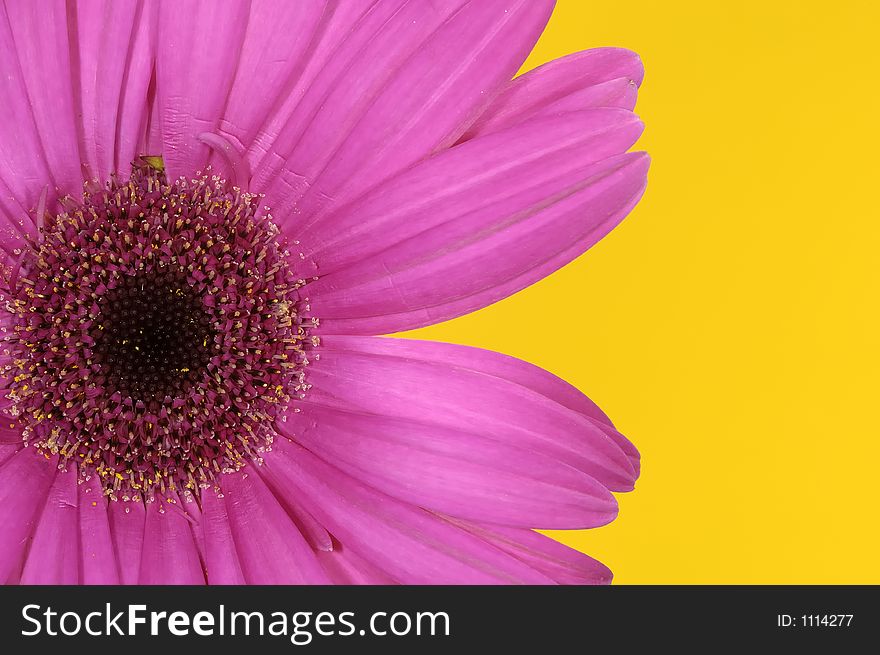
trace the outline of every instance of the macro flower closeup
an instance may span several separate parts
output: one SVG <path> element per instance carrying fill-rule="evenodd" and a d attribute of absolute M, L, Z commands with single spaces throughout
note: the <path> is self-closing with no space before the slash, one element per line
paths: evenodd
<path fill-rule="evenodd" d="M 515 293 L 579 257 L 624 218 L 644 193 L 649 159 L 632 148 L 643 129 L 633 110 L 643 71 L 638 56 L 621 48 L 586 49 L 515 77 L 551 16 L 551 0 L 262 0 L 242 1 L 7 0 L 0 11 L 0 242 L 2 250 L 0 448 L 0 582 L 30 584 L 286 584 L 609 583 L 606 566 L 533 530 L 600 527 L 617 517 L 616 492 L 630 491 L 639 475 L 639 453 L 594 403 L 566 382 L 524 361 L 476 348 L 382 336 L 462 316 Z"/>

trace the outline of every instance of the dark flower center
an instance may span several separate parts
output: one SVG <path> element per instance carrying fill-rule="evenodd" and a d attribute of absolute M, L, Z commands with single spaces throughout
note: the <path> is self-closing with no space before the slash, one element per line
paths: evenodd
<path fill-rule="evenodd" d="M 307 303 L 298 293 L 303 284 L 289 268 L 290 258 L 269 215 L 258 215 L 256 196 L 242 192 L 217 176 L 168 182 L 162 172 L 146 165 L 136 167 L 129 182 L 110 181 L 103 189 L 86 188 L 81 201 L 64 199 L 64 212 L 47 218 L 37 239 L 27 245 L 7 278 L 11 331 L 6 330 L 9 361 L 0 372 L 7 382 L 11 404 L 5 411 L 19 422 L 25 442 L 58 459 L 62 467 L 74 461 L 83 476 L 98 474 L 109 497 L 151 497 L 155 491 L 189 493 L 215 483 L 216 476 L 258 460 L 274 438 L 274 421 L 283 416 L 293 398 L 302 393 L 307 353 L 318 341 L 309 334 L 317 322 L 305 316 Z"/>
<path fill-rule="evenodd" d="M 184 274 L 173 271 L 153 270 L 122 278 L 118 286 L 106 292 L 98 302 L 100 313 L 91 333 L 95 341 L 95 360 L 106 371 L 106 384 L 135 399 L 162 401 L 185 395 L 203 375 L 211 353 L 215 346 L 211 318 L 198 295 L 188 286 Z"/>

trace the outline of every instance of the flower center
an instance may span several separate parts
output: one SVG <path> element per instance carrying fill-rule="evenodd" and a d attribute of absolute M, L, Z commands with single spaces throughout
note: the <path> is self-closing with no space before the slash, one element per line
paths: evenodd
<path fill-rule="evenodd" d="M 257 460 L 274 438 L 274 422 L 304 388 L 304 368 L 318 339 L 310 334 L 317 322 L 307 316 L 299 291 L 304 282 L 295 278 L 271 216 L 258 216 L 256 196 L 242 192 L 217 176 L 168 182 L 161 170 L 140 164 L 126 184 L 113 180 L 97 192 L 87 186 L 81 202 L 64 199 L 64 212 L 48 219 L 37 241 L 29 243 L 6 276 L 9 295 L 4 375 L 7 381 L 9 406 L 4 410 L 21 424 L 24 442 L 59 458 L 60 467 L 75 462 L 83 476 L 98 474 L 110 498 L 151 497 L 157 490 L 189 493 L 214 484 L 217 476 Z"/>
<path fill-rule="evenodd" d="M 95 341 L 94 358 L 104 372 L 105 384 L 134 399 L 144 401 L 162 401 L 166 398 L 184 397 L 199 379 L 209 362 L 211 349 L 216 346 L 210 313 L 206 311 L 199 296 L 188 286 L 185 275 L 166 268 L 126 276 L 118 280 L 118 286 L 109 290 L 98 300 L 99 316 L 90 333 Z"/>

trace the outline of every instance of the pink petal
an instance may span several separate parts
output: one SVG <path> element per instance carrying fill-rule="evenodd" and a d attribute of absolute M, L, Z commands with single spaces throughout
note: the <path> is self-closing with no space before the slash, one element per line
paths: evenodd
<path fill-rule="evenodd" d="M 46 502 L 48 492 L 55 476 L 57 463 L 55 458 L 48 459 L 30 447 L 20 450 L 5 462 L 0 469 L 0 555 L 0 581 L 6 581 L 15 572 L 42 509 Z"/>
<path fill-rule="evenodd" d="M 508 128 L 530 118 L 594 107 L 621 107 L 631 110 L 635 103 L 636 91 L 644 76 L 644 70 L 638 55 L 623 48 L 598 48 L 576 53 L 554 60 L 518 77 L 509 83 L 468 131 L 462 140 Z"/>
<path fill-rule="evenodd" d="M 612 422 L 604 412 L 581 391 L 564 380 L 535 365 L 512 356 L 484 349 L 453 344 L 413 339 L 367 338 L 328 336 L 330 346 L 339 349 L 350 349 L 366 354 L 407 358 L 458 368 L 470 369 L 523 386 L 549 398 L 560 404 L 613 428 Z"/>
<path fill-rule="evenodd" d="M 453 520 L 455 524 L 477 535 L 551 578 L 559 584 L 580 585 L 590 585 L 611 584 L 613 573 L 602 563 L 578 551 L 534 531 L 500 526 L 485 526 Z"/>
<path fill-rule="evenodd" d="M 165 164 L 170 178 L 193 175 L 207 163 L 209 148 L 197 139 L 199 134 L 215 130 L 222 113 L 239 58 L 247 24 L 249 3 L 244 0 L 228 0 L 219 12 L 215 3 L 196 0 L 164 0 L 160 6 L 158 30 L 157 84 L 159 115 L 163 140 Z"/>
<path fill-rule="evenodd" d="M 6 166 L 1 155 L 0 158 L 0 252 L 0 259 L 5 252 L 5 261 L 10 264 L 18 259 L 19 255 L 14 254 L 24 243 L 24 238 L 27 234 L 32 237 L 36 234 L 35 222 L 16 198 L 2 177 Z M 0 128 L 0 140 L 3 140 L 3 130 Z"/>
<path fill-rule="evenodd" d="M 243 472 L 225 475 L 222 480 L 223 493 L 244 577 L 248 584 L 327 584 L 329 580 L 308 544 L 266 485 L 251 467 L 247 467 Z"/>
<path fill-rule="evenodd" d="M 117 137 L 114 155 L 114 169 L 124 176 L 129 173 L 131 164 L 138 155 L 162 154 L 160 146 L 147 140 L 148 123 L 152 112 L 157 111 L 155 93 L 155 88 L 150 86 L 154 81 L 159 2 L 142 2 L 138 5 L 139 15 L 135 17 L 135 22 L 128 48 L 126 67 L 121 84 L 119 109 L 116 118 Z"/>
<path fill-rule="evenodd" d="M 27 180 L 32 183 L 31 195 L 48 183 L 52 184 L 50 201 L 58 195 L 81 193 L 83 177 L 81 154 L 82 135 L 75 122 L 76 110 L 71 82 L 71 66 L 66 7 L 65 2 L 19 2 L 3 3 L 10 30 L 8 42 L 5 37 L 0 40 L 14 44 L 20 69 L 16 72 L 14 60 L 7 61 L 8 54 L 3 54 L 4 68 L 10 67 L 14 76 L 20 75 L 41 145 L 36 152 L 42 150 L 50 176 Z M 19 122 L 27 130 L 29 121 L 21 117 Z M 33 202 L 33 197 L 24 196 L 25 203 Z M 12 171 L 26 175 L 27 171 Z"/>
<path fill-rule="evenodd" d="M 316 251 L 306 249 L 306 256 L 317 262 L 320 279 L 306 287 L 313 312 L 330 333 L 382 334 L 424 326 L 474 311 L 529 286 L 577 257 L 602 238 L 635 206 L 644 191 L 649 160 L 643 153 L 620 154 L 635 140 L 642 126 L 627 111 L 598 108 L 565 118 L 544 119 L 468 142 L 414 168 L 372 193 L 323 226 L 321 234 L 303 235 L 302 241 L 307 247 L 311 236 Z"/>
<path fill-rule="evenodd" d="M 108 503 L 108 512 L 116 559 L 119 570 L 119 577 L 122 584 L 129 585 L 137 584 L 140 570 L 140 566 L 143 549 L 146 510 L 144 504 L 138 500 L 119 500 Z"/>
<path fill-rule="evenodd" d="M 285 124 L 270 125 L 267 134 L 261 134 L 258 147 L 261 152 L 271 143 L 254 172 L 253 188 L 268 193 L 275 215 L 287 217 L 344 140 L 399 68 L 438 26 L 466 1 L 460 0 L 428 6 L 403 0 L 388 0 L 374 3 L 365 11 L 368 3 L 345 3 L 357 6 L 357 13 L 334 11 L 338 16 L 318 35 L 320 52 L 324 57 L 321 67 L 311 66 L 304 72 L 309 76 L 297 86 L 291 99 L 297 105 L 287 108 Z"/>
<path fill-rule="evenodd" d="M 162 132 L 162 114 L 157 96 L 156 81 L 154 76 L 148 89 L 148 112 L 146 116 L 147 122 L 145 130 L 146 134 L 146 138 L 144 146 L 139 151 L 152 155 L 158 155 L 164 153 L 164 142 Z"/>
<path fill-rule="evenodd" d="M 261 167 L 254 178 L 255 189 L 267 192 L 267 202 L 278 217 L 294 212 L 300 218 L 282 227 L 294 233 L 315 214 L 355 196 L 434 151 L 452 144 L 477 117 L 499 86 L 511 78 L 529 53 L 548 19 L 553 4 L 548 0 L 479 0 L 450 12 L 459 3 L 409 3 L 374 28 L 369 14 L 363 22 L 371 27 L 359 29 L 335 56 L 323 75 L 318 77 L 274 147 L 283 169 Z M 380 3 L 375 12 L 387 10 Z M 346 65 L 343 75 L 336 71 Z"/>
<path fill-rule="evenodd" d="M 356 550 L 359 555 L 403 584 L 479 584 L 506 583 L 547 584 L 550 580 L 530 567 L 423 509 L 398 501 L 356 481 L 295 444 L 278 438 L 271 453 L 267 453 L 263 472 L 278 491 L 294 496 L 343 543 Z"/>
<path fill-rule="evenodd" d="M 191 519 L 187 516 L 184 506 L 176 499 L 172 498 L 175 502 L 157 501 L 146 503 L 146 520 L 138 583 L 144 585 L 198 585 L 205 584 L 205 577 L 192 531 Z"/>
<path fill-rule="evenodd" d="M 0 9 L 0 91 L 4 98 L 0 133 L 0 209 L 15 232 L 30 232 L 30 226 L 15 230 L 23 218 L 36 207 L 39 194 L 48 186 L 48 208 L 54 211 L 56 199 L 63 194 L 79 195 L 84 177 L 106 177 L 130 162 L 143 139 L 147 106 L 146 92 L 153 66 L 154 3 L 98 1 L 73 4 L 60 2 L 9 4 Z M 12 232 L 0 224 L 0 241 L 6 241 Z M 11 195 L 17 203 L 7 201 Z"/>
<path fill-rule="evenodd" d="M 80 548 L 79 542 L 77 474 L 74 468 L 58 473 L 50 489 L 38 523 L 35 529 L 33 539 L 27 557 L 21 579 L 21 584 L 64 584 L 71 585 L 79 583 Z"/>
<path fill-rule="evenodd" d="M 621 447 L 613 427 L 560 403 L 539 391 L 545 375 L 532 376 L 539 381 L 534 386 L 481 371 L 480 361 L 493 358 L 488 352 L 450 344 L 441 348 L 459 351 L 453 356 L 441 357 L 442 350 L 431 343 L 383 338 L 326 336 L 322 340 L 319 360 L 310 365 L 308 374 L 311 387 L 305 397 L 301 419 L 297 417 L 289 430 L 296 431 L 303 422 L 315 421 L 320 426 L 326 409 L 390 418 L 399 439 L 406 434 L 397 421 L 407 422 L 415 433 L 427 438 L 436 427 L 432 449 L 441 448 L 443 438 L 458 442 L 467 435 L 487 450 L 509 447 L 511 459 L 523 451 L 556 461 L 579 471 L 614 491 L 631 490 L 637 476 L 630 453 L 635 449 Z M 527 527 L 543 527 L 540 514 Z M 527 365 L 521 364 L 518 376 L 529 375 Z M 323 444 L 320 449 L 334 448 L 333 444 Z M 287 430 L 286 423 L 279 422 L 279 429 Z M 405 475 L 401 470 L 385 474 Z"/>
<path fill-rule="evenodd" d="M 325 527 L 299 505 L 294 499 L 282 496 L 277 500 L 284 508 L 290 518 L 312 548 L 316 551 L 327 552 L 333 550 L 333 542 L 332 537 L 327 531 Z"/>
<path fill-rule="evenodd" d="M 203 514 L 199 499 L 194 495 L 190 493 L 185 493 L 180 498 L 180 506 L 191 527 L 193 538 L 199 558 L 202 563 L 202 567 L 203 573 L 205 568 L 204 564 L 205 560 L 205 547 L 204 532 L 202 525 Z"/>
<path fill-rule="evenodd" d="M 539 367 L 514 357 L 483 349 L 452 344 L 408 339 L 390 339 L 384 338 L 350 339 L 333 336 L 329 337 L 331 345 L 343 348 L 347 346 L 337 344 L 357 341 L 354 349 L 360 352 L 383 356 L 402 357 L 435 363 L 461 369 L 469 369 L 514 383 L 547 397 L 559 404 L 582 414 L 600 427 L 603 432 L 626 454 L 637 477 L 640 467 L 640 454 L 633 444 L 615 429 L 610 419 L 592 400 L 571 384 Z"/>
<path fill-rule="evenodd" d="M 5 214 L 3 240 L 19 240 L 17 236 L 26 232 L 34 233 L 33 223 L 24 227 L 29 211 L 36 207 L 39 196 L 45 186 L 51 184 L 53 188 L 52 199 L 56 197 L 52 175 L 35 118 L 34 109 L 28 94 L 27 84 L 28 80 L 20 64 L 8 15 L 8 8 L 5 4 L 0 7 L 0 97 L 4 98 L 0 106 L 0 193 L 0 206 Z M 19 2 L 13 11 L 27 11 L 28 4 Z M 23 229 L 16 229 L 16 225 L 23 226 Z M 29 76 L 33 72 L 27 68 Z"/>
<path fill-rule="evenodd" d="M 138 23 L 149 22 L 150 7 L 145 10 L 142 3 L 95 0 L 72 4 L 68 12 L 68 28 L 72 43 L 71 82 L 74 88 L 74 101 L 81 132 L 81 154 L 89 176 L 101 180 L 107 180 L 111 172 L 117 171 L 116 150 L 119 110 L 124 92 L 139 90 L 139 102 L 146 105 L 146 91 L 151 71 L 139 61 L 129 58 L 133 41 L 138 32 Z M 136 135 L 126 135 L 129 141 Z"/>
<path fill-rule="evenodd" d="M 243 575 L 231 529 L 224 499 L 220 497 L 211 490 L 203 490 L 201 497 L 202 513 L 201 526 L 204 534 L 205 550 L 205 566 L 208 583 L 214 585 L 237 584 L 244 584 L 245 580 Z"/>
<path fill-rule="evenodd" d="M 119 583 L 119 572 L 110 528 L 108 510 L 108 500 L 103 493 L 103 488 L 97 476 L 92 474 L 80 484 L 78 501 L 80 534 L 82 583 L 90 585 L 107 585 Z"/>
<path fill-rule="evenodd" d="M 0 422 L 0 444 L 9 445 L 23 445 L 22 426 L 18 421 L 4 416 Z"/>
<path fill-rule="evenodd" d="M 0 466 L 10 459 L 17 452 L 22 448 L 22 444 L 6 443 L 0 443 Z"/>
<path fill-rule="evenodd" d="M 241 53 L 217 131 L 241 151 L 253 142 L 260 128 L 268 122 L 280 103 L 284 102 L 306 66 L 317 30 L 333 11 L 325 0 L 264 0 L 251 3 Z"/>
<path fill-rule="evenodd" d="M 281 426 L 282 431 L 308 449 L 358 480 L 402 501 L 464 519 L 525 527 L 568 529 L 596 527 L 610 522 L 617 516 L 617 504 L 611 493 L 592 477 L 540 452 L 473 432 L 361 413 L 309 407 L 302 412 L 303 420 L 289 420 Z"/>
<path fill-rule="evenodd" d="M 531 121 L 521 127 L 449 150 L 417 166 L 389 181 L 355 202 L 314 223 L 311 228 L 298 233 L 303 254 L 318 263 L 319 273 L 324 277 L 379 254 L 391 247 L 415 238 L 423 239 L 442 229 L 451 230 L 459 222 L 465 222 L 471 238 L 506 220 L 508 215 L 556 197 L 585 179 L 596 163 L 626 151 L 641 134 L 643 126 L 634 114 L 624 110 L 601 109 L 574 113 L 550 119 Z M 322 285 L 313 285 L 310 289 L 321 289 Z"/>
<path fill-rule="evenodd" d="M 319 74 L 326 75 L 323 71 L 331 62 L 336 63 L 349 57 L 355 50 L 351 45 L 353 41 L 368 42 L 371 35 L 365 27 L 376 26 L 371 21 L 382 20 L 393 14 L 406 0 L 386 0 L 382 3 L 372 2 L 341 2 L 325 3 L 324 11 L 312 34 L 307 53 L 301 60 L 302 68 L 294 73 L 296 78 L 289 91 L 279 97 L 271 115 L 261 127 L 255 139 L 247 147 L 247 158 L 254 169 L 267 153 L 271 153 L 272 163 L 269 168 L 281 166 L 284 160 L 278 160 L 273 145 L 291 121 L 291 117 Z M 347 44 L 344 49 L 340 49 L 343 43 Z M 370 15 L 369 21 L 364 19 Z"/>
<path fill-rule="evenodd" d="M 334 542 L 332 550 L 318 552 L 317 556 L 332 583 L 338 585 L 391 585 L 397 583 L 392 577 L 342 544 Z"/>

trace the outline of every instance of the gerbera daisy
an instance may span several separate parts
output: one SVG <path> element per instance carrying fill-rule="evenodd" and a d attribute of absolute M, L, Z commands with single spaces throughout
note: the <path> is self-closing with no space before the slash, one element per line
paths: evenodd
<path fill-rule="evenodd" d="M 512 80 L 552 14 L 551 0 L 260 0 L 233 2 L 8 1 L 0 14 L 0 247 L 3 251 L 0 464 L 0 581 L 28 583 L 607 583 L 612 576 L 603 564 L 532 531 L 605 525 L 617 515 L 614 493 L 634 488 L 640 455 L 591 401 L 564 381 L 520 360 L 474 348 L 378 336 L 443 321 L 482 308 L 535 282 L 578 256 L 613 228 L 636 204 L 645 189 L 648 157 L 628 152 L 643 128 L 632 111 L 643 70 L 636 54 L 608 47 L 573 54 Z"/>

